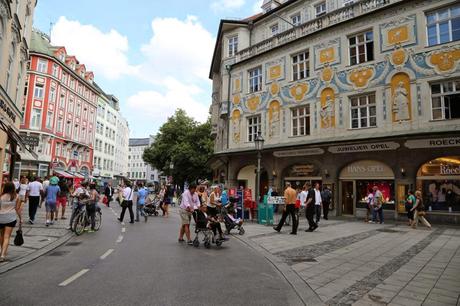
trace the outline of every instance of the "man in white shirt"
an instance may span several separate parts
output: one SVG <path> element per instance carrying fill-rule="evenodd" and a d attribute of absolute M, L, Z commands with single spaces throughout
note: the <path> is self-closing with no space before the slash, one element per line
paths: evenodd
<path fill-rule="evenodd" d="M 320 188 L 320 184 L 316 182 L 314 190 L 315 194 L 315 207 L 316 223 L 318 224 L 320 220 L 322 205 L 322 200 Z"/>
<path fill-rule="evenodd" d="M 123 194 L 123 200 L 121 204 L 122 208 L 122 211 L 119 218 L 117 219 L 121 222 L 123 222 L 124 216 L 127 208 L 129 211 L 130 217 L 130 221 L 129 223 L 133 224 L 134 222 L 134 214 L 132 206 L 133 206 L 133 201 L 134 193 L 132 187 L 131 182 L 127 182 L 125 187 L 122 192 Z"/>
<path fill-rule="evenodd" d="M 30 224 L 34 224 L 35 217 L 37 210 L 38 207 L 40 203 L 40 198 L 44 191 L 42 183 L 40 183 L 39 178 L 40 177 L 36 177 L 35 180 L 28 185 L 26 198 L 30 199 L 29 200 L 29 222 Z"/>
<path fill-rule="evenodd" d="M 179 233 L 179 237 L 178 242 L 184 242 L 183 238 L 185 233 L 188 245 L 194 245 L 191 239 L 190 230 L 190 224 L 192 213 L 195 209 L 195 208 L 200 206 L 200 202 L 198 196 L 195 191 L 196 191 L 196 184 L 191 183 L 188 188 L 182 195 L 182 201 L 180 205 L 180 209 L 181 225 Z"/>

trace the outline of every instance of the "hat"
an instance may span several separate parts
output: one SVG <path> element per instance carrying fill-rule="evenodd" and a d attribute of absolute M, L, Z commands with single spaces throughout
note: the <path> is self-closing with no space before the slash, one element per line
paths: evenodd
<path fill-rule="evenodd" d="M 51 185 L 56 185 L 60 182 L 59 181 L 58 177 L 54 176 L 49 179 L 51 180 L 49 180 Z"/>

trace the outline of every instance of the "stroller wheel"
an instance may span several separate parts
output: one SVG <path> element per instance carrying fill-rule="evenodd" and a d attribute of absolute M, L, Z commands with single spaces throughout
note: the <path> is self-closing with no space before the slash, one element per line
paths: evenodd
<path fill-rule="evenodd" d="M 211 247 L 211 243 L 209 241 L 205 241 L 204 245 L 205 247 L 205 248 L 209 249 Z"/>
<path fill-rule="evenodd" d="M 158 216 L 158 212 L 156 210 L 154 213 L 155 216 Z"/>
<path fill-rule="evenodd" d="M 197 248 L 199 247 L 200 243 L 198 239 L 195 239 L 193 242 L 193 246 Z"/>
<path fill-rule="evenodd" d="M 222 241 L 220 240 L 216 240 L 216 246 L 220 247 L 222 245 Z"/>
<path fill-rule="evenodd" d="M 239 235 L 244 235 L 245 231 L 244 228 L 240 228 L 239 231 Z"/>

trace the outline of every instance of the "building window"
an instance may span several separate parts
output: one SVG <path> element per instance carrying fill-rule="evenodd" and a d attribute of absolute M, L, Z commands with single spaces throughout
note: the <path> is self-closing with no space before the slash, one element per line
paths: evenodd
<path fill-rule="evenodd" d="M 57 64 L 53 64 L 53 76 L 57 78 L 59 73 L 59 69 Z"/>
<path fill-rule="evenodd" d="M 366 95 L 357 96 L 351 98 L 351 128 L 355 129 L 360 128 L 377 127 L 376 113 L 376 109 L 375 94 L 368 94 Z"/>
<path fill-rule="evenodd" d="M 60 106 L 61 108 L 65 108 L 65 93 L 63 92 L 61 92 L 60 99 Z"/>
<path fill-rule="evenodd" d="M 359 64 L 365 62 L 374 60 L 374 52 L 373 31 L 368 31 L 363 33 L 362 33 L 349 37 L 349 46 L 350 64 L 353 65 Z"/>
<path fill-rule="evenodd" d="M 63 122 L 63 118 L 62 117 L 58 117 L 57 124 L 57 132 L 62 133 Z"/>
<path fill-rule="evenodd" d="M 343 0 L 343 6 L 345 6 L 350 5 L 354 3 L 354 0 Z"/>
<path fill-rule="evenodd" d="M 63 84 L 67 85 L 67 75 L 64 71 L 62 74 L 62 79 L 61 79 Z"/>
<path fill-rule="evenodd" d="M 446 7 L 426 14 L 427 22 L 428 45 L 431 46 L 458 40 L 460 40 L 460 5 L 454 5 L 456 6 Z"/>
<path fill-rule="evenodd" d="M 292 119 L 292 126 L 291 131 L 292 131 L 291 135 L 294 136 L 302 136 L 309 135 L 310 133 L 310 109 L 309 105 L 308 105 L 301 107 L 292 109 L 291 111 Z"/>
<path fill-rule="evenodd" d="M 50 89 L 49 102 L 53 103 L 54 104 L 56 100 L 56 89 L 55 87 L 51 87 Z"/>
<path fill-rule="evenodd" d="M 74 106 L 74 101 L 72 97 L 69 99 L 68 112 L 73 112 Z"/>
<path fill-rule="evenodd" d="M 47 71 L 47 60 L 41 59 L 39 59 L 37 65 L 37 71 L 44 73 L 48 72 Z"/>
<path fill-rule="evenodd" d="M 298 13 L 292 16 L 291 17 L 291 23 L 295 26 L 297 26 L 301 24 L 301 15 L 302 14 Z"/>
<path fill-rule="evenodd" d="M 228 39 L 228 45 L 229 49 L 228 56 L 230 57 L 235 56 L 238 51 L 238 36 L 233 36 Z"/>
<path fill-rule="evenodd" d="M 262 90 L 262 70 L 261 66 L 256 68 L 248 71 L 249 79 L 249 93 L 257 92 L 261 90 Z"/>
<path fill-rule="evenodd" d="M 32 129 L 40 129 L 41 123 L 41 115 L 42 113 L 41 109 L 32 108 L 32 114 L 31 118 L 30 127 Z"/>
<path fill-rule="evenodd" d="M 79 126 L 77 125 L 75 125 L 74 130 L 74 140 L 78 141 L 79 137 Z"/>
<path fill-rule="evenodd" d="M 46 124 L 46 128 L 51 129 L 53 125 L 53 112 L 48 111 L 47 113 Z"/>
<path fill-rule="evenodd" d="M 70 138 L 71 136 L 71 123 L 69 120 L 66 125 L 66 136 Z"/>
<path fill-rule="evenodd" d="M 247 123 L 248 121 L 248 142 L 253 142 L 259 131 L 261 131 L 261 119 L 260 115 L 258 116 L 249 117 Z"/>
<path fill-rule="evenodd" d="M 326 1 L 323 1 L 314 6 L 315 10 L 315 13 L 316 17 L 319 17 L 325 14 L 326 14 Z"/>
<path fill-rule="evenodd" d="M 275 25 L 270 26 L 270 28 L 272 36 L 274 36 L 278 34 L 279 32 L 279 25 L 277 24 L 273 24 Z"/>
<path fill-rule="evenodd" d="M 306 78 L 310 77 L 309 76 L 309 53 L 310 52 L 306 51 L 292 56 L 292 71 L 293 79 L 294 81 Z"/>
<path fill-rule="evenodd" d="M 445 81 L 446 82 L 436 83 L 431 85 L 432 101 L 432 120 L 439 120 L 460 119 L 460 78 L 459 80 Z"/>
<path fill-rule="evenodd" d="M 36 99 L 43 100 L 44 92 L 44 86 L 45 85 L 36 83 L 35 85 L 34 94 L 34 98 Z"/>
<path fill-rule="evenodd" d="M 78 103 L 76 107 L 76 116 L 80 116 L 81 114 L 81 104 Z"/>
<path fill-rule="evenodd" d="M 10 58 L 8 62 L 7 76 L 6 83 L 6 88 L 5 88 L 7 93 L 9 93 L 11 82 L 11 78 L 13 62 L 13 58 Z"/>

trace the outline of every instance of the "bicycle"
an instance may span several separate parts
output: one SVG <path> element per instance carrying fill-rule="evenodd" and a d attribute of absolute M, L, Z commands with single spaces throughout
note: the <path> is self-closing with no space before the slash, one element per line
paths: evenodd
<path fill-rule="evenodd" d="M 76 235 L 78 236 L 82 234 L 85 230 L 86 227 L 90 225 L 90 217 L 86 208 L 86 206 L 89 204 L 85 204 L 81 209 L 76 216 L 74 222 L 73 229 Z M 99 230 L 102 224 L 102 213 L 99 207 L 98 208 L 96 204 L 95 221 L 95 225 L 94 230 L 97 231 Z"/>

